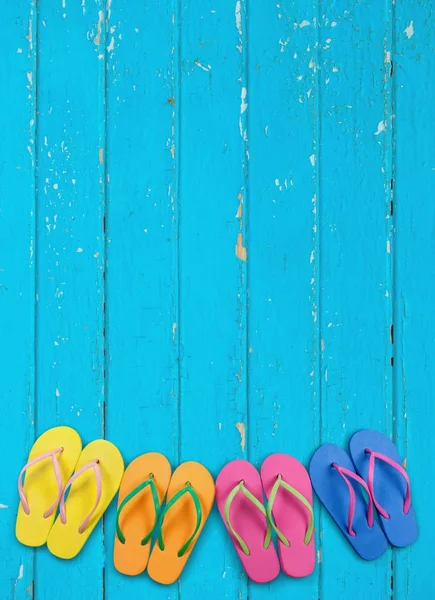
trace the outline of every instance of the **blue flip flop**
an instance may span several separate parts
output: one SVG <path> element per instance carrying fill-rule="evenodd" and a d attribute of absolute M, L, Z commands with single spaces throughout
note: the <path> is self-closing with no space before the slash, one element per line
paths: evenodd
<path fill-rule="evenodd" d="M 325 444 L 316 451 L 310 460 L 309 471 L 313 487 L 320 500 L 332 517 L 346 538 L 360 557 L 366 560 L 374 560 L 380 556 L 386 551 L 388 544 L 380 526 L 373 517 L 373 504 L 370 497 L 368 505 L 360 489 L 364 489 L 368 494 L 368 485 L 356 473 L 349 455 L 339 446 L 332 444 Z"/>
<path fill-rule="evenodd" d="M 418 535 L 418 529 L 414 512 L 411 503 L 409 477 L 402 465 L 402 461 L 397 449 L 391 440 L 383 434 L 372 430 L 361 430 L 353 435 L 349 443 L 350 453 L 357 472 L 367 483 L 383 529 L 386 536 L 391 545 L 398 547 L 408 546 L 416 540 Z"/>

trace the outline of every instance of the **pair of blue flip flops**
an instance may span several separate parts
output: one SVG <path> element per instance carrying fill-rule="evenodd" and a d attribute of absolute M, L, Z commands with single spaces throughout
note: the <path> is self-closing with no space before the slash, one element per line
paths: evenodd
<path fill-rule="evenodd" d="M 385 552 L 389 543 L 396 547 L 408 546 L 416 540 L 418 533 L 417 525 L 411 502 L 410 483 L 397 449 L 390 439 L 379 432 L 368 430 L 362 430 L 353 435 L 349 443 L 349 455 L 339 446 L 332 444 L 325 444 L 316 451 L 311 460 L 309 470 L 313 487 L 317 495 L 355 551 L 365 560 L 374 560 Z M 379 522 L 375 517 L 377 511 Z M 362 492 L 366 492 L 367 499 Z"/>

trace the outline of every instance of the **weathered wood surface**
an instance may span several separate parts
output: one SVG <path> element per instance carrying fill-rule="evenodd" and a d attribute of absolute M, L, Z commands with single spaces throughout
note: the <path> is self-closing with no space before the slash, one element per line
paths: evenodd
<path fill-rule="evenodd" d="M 0 599 L 24 600 L 153 598 L 194 600 L 203 597 L 261 600 L 288 593 L 299 600 L 418 600 L 435 595 L 430 556 L 433 479 L 430 464 L 434 448 L 434 273 L 435 204 L 431 197 L 435 176 L 434 10 L 431 2 L 358 0 L 255 2 L 251 0 L 81 0 L 21 0 L 2 3 L 0 94 L 0 430 L 2 461 L 0 496 Z M 276 451 L 292 453 L 306 463 L 317 445 L 328 440 L 346 446 L 351 433 L 366 426 L 382 430 L 398 443 L 411 474 L 421 535 L 413 548 L 387 553 L 373 564 L 359 561 L 316 502 L 317 570 L 312 577 L 297 582 L 282 575 L 270 585 L 256 586 L 247 581 L 215 510 L 178 585 L 162 588 L 145 577 L 123 578 L 112 566 L 113 506 L 76 561 L 59 562 L 44 549 L 33 551 L 18 545 L 13 535 L 17 499 L 15 479 L 36 435 L 51 426 L 64 423 L 77 428 L 85 442 L 104 435 L 119 446 L 127 462 L 149 449 L 165 452 L 173 466 L 186 459 L 199 459 L 216 475 L 226 461 L 243 456 L 259 466 L 266 455 Z"/>

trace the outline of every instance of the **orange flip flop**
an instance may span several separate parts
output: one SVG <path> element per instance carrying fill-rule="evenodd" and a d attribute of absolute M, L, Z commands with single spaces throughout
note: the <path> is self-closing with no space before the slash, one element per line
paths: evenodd
<path fill-rule="evenodd" d="M 171 477 L 171 467 L 166 457 L 159 453 L 152 452 L 141 455 L 130 463 L 124 474 L 119 492 L 114 549 L 114 566 L 122 574 L 133 576 L 142 573 L 146 568 L 150 553 L 151 538 L 159 518 L 161 505 L 166 494 Z"/>
<path fill-rule="evenodd" d="M 185 462 L 176 469 L 170 481 L 167 497 L 167 503 L 160 516 L 157 542 L 154 547 L 148 565 L 148 574 L 155 581 L 162 584 L 170 584 L 176 581 L 180 575 L 206 522 L 213 505 L 215 492 L 214 480 L 208 470 L 202 465 L 196 462 Z"/>

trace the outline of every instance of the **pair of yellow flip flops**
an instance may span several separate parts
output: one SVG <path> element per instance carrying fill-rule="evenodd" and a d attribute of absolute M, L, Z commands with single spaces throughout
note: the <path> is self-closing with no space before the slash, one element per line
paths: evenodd
<path fill-rule="evenodd" d="M 78 433 L 72 428 L 62 426 L 49 429 L 37 439 L 30 453 L 28 462 L 21 471 L 18 482 L 18 489 L 20 500 L 16 523 L 16 537 L 24 545 L 36 547 L 46 544 L 51 553 L 60 558 L 71 559 L 78 554 L 119 489 L 124 469 L 123 459 L 118 449 L 107 440 L 95 440 L 82 449 L 82 442 Z M 56 519 L 58 507 L 59 513 Z"/>
<path fill-rule="evenodd" d="M 127 575 L 138 575 L 146 569 L 151 578 L 161 584 L 171 584 L 178 579 L 189 557 L 213 506 L 215 491 L 214 481 L 208 470 L 202 465 L 196 462 L 184 462 L 171 475 L 171 467 L 166 457 L 158 453 L 152 452 L 140 456 L 131 462 L 126 470 L 122 480 L 119 494 L 114 551 L 114 566 L 120 572 Z M 157 534 L 157 540 L 151 552 L 151 537 Z M 162 506 L 166 496 L 166 505 Z"/>

